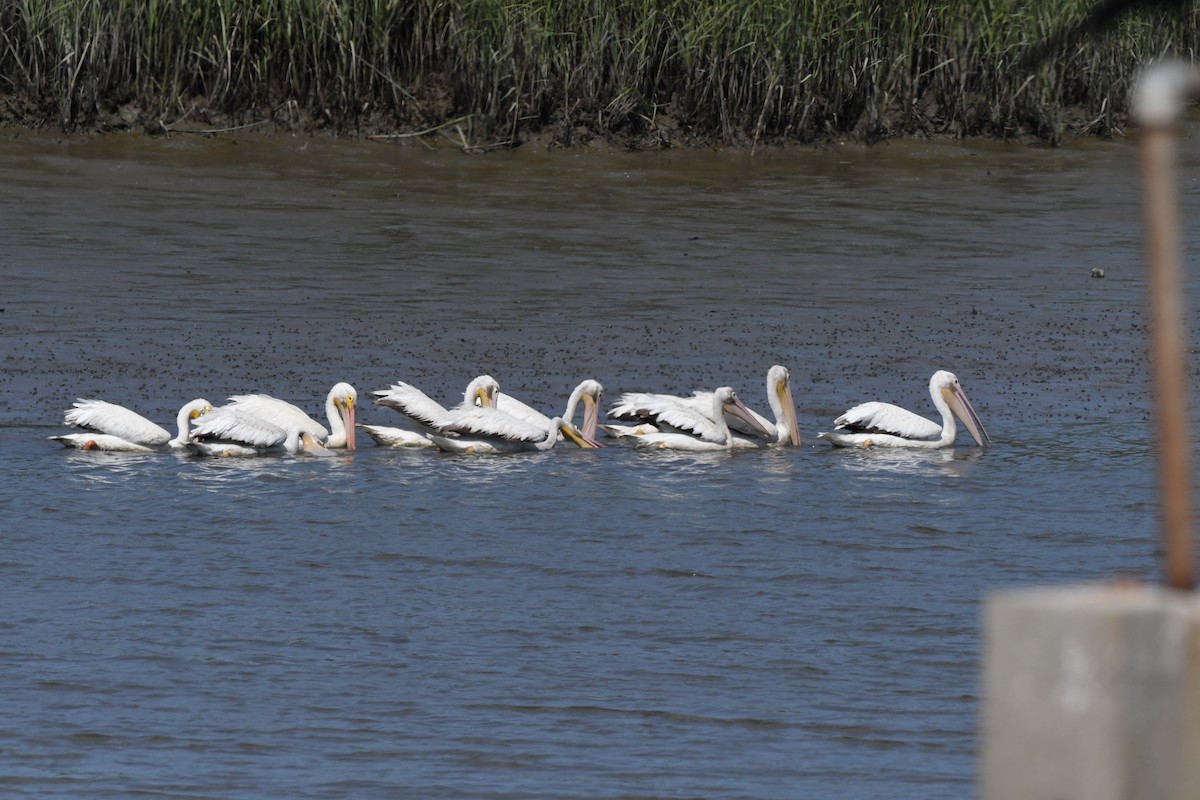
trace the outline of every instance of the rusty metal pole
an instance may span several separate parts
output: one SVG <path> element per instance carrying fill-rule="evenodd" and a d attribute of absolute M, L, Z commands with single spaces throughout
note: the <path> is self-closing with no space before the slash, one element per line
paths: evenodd
<path fill-rule="evenodd" d="M 1151 355 L 1156 394 L 1158 436 L 1157 441 L 1162 521 L 1165 543 L 1165 576 L 1168 587 L 1189 591 L 1195 586 L 1192 547 L 1192 499 L 1189 457 L 1191 446 L 1183 310 L 1176 175 L 1176 125 L 1185 100 L 1194 90 L 1198 80 L 1194 71 L 1180 64 L 1165 64 L 1151 70 L 1138 82 L 1135 109 L 1141 129 L 1142 164 L 1145 193 L 1151 322 Z"/>

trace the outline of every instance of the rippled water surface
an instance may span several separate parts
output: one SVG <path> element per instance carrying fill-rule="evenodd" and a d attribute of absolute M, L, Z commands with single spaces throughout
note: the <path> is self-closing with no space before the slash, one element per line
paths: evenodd
<path fill-rule="evenodd" d="M 3 295 L 0 316 L 0 779 L 12 797 L 960 798 L 974 795 L 981 602 L 994 587 L 1156 575 L 1157 549 L 1136 153 L 1128 143 L 1084 143 L 1053 151 L 996 145 L 895 145 L 776 153 L 544 154 L 486 155 L 298 139 L 45 140 L 11 137 L 0 143 Z M 104 397 L 166 422 L 190 398 L 267 391 L 317 412 L 329 386 L 344 379 L 359 389 L 361 422 L 394 423 L 395 412 L 369 404 L 370 391 L 404 379 L 449 402 L 476 373 L 492 373 L 505 391 L 550 410 L 585 376 L 602 381 L 608 402 L 630 389 L 681 392 L 727 384 L 765 410 L 763 376 L 773 362 L 790 367 L 804 444 L 795 450 L 700 456 L 637 452 L 623 447 L 474 458 L 361 446 L 333 458 L 209 459 L 65 451 L 49 440 L 74 397 Z M 927 379 L 939 367 L 958 373 L 996 444 L 935 452 L 833 451 L 815 436 L 859 400 L 888 399 L 932 416 Z M 1184 169 L 1185 215 L 1195 216 L 1194 159 Z"/>

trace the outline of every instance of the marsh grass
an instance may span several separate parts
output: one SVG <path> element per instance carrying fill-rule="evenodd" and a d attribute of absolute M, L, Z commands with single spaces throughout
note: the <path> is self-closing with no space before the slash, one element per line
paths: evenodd
<path fill-rule="evenodd" d="M 190 120 L 242 124 L 264 121 L 287 128 L 325 128 L 341 133 L 385 133 L 443 129 L 451 123 L 464 144 L 516 144 L 536 134 L 565 145 L 601 135 L 650 147 L 688 141 L 742 144 L 851 135 L 867 140 L 905 134 L 1033 135 L 1053 140 L 1070 131 L 1112 133 L 1122 124 L 1131 80 L 1141 64 L 1169 53 L 1191 59 L 1196 50 L 1197 11 L 1192 3 L 1133 14 L 1100 38 L 1074 43 L 1033 71 L 1019 64 L 1032 45 L 1083 16 L 1090 4 L 1074 0 L 882 3 L 862 0 L 742 0 L 704 3 L 693 0 L 524 0 L 0 0 L 0 114 L 9 122 L 77 129 L 143 125 L 161 131 Z"/>

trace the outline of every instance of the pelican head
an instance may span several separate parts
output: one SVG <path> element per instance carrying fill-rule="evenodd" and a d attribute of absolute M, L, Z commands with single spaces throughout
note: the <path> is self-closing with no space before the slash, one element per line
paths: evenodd
<path fill-rule="evenodd" d="M 325 446 L 330 447 L 343 446 L 350 451 L 356 449 L 355 434 L 356 428 L 355 424 L 357 403 L 357 393 L 353 386 L 345 382 L 339 382 L 331 389 L 327 398 L 326 411 L 332 428 L 339 427 L 334 424 L 335 419 L 340 420 L 342 431 L 333 430 Z"/>
<path fill-rule="evenodd" d="M 168 443 L 172 448 L 181 449 L 185 447 L 191 436 L 190 424 L 204 415 L 214 411 L 211 403 L 205 399 L 199 398 L 184 405 L 180 410 L 177 416 L 177 436 Z"/>
<path fill-rule="evenodd" d="M 569 422 L 573 419 L 575 410 L 579 402 L 584 403 L 583 423 L 580 433 L 585 438 L 595 443 L 599 414 L 599 407 L 603 390 L 602 385 L 597 381 L 590 378 L 580 383 L 571 394 L 567 404 L 567 410 L 564 418 Z M 589 446 L 602 446 L 597 443 Z"/>
<path fill-rule="evenodd" d="M 800 446 L 801 440 L 795 410 L 795 405 L 790 388 L 790 374 L 786 367 L 779 365 L 773 365 L 767 373 L 767 384 L 768 396 L 771 400 L 772 405 L 778 404 L 776 411 L 777 420 L 783 422 L 787 432 L 781 431 L 780 443 L 786 442 L 793 446 Z"/>
<path fill-rule="evenodd" d="M 969 432 L 977 445 L 982 446 L 985 438 L 990 445 L 991 440 L 961 386 L 959 379 L 953 373 L 940 369 L 932 377 L 930 383 L 930 392 L 936 401 L 940 397 Z"/>
<path fill-rule="evenodd" d="M 488 375 L 482 375 L 473 379 L 468 385 L 464 394 L 464 407 L 473 407 L 477 404 L 484 407 L 497 408 L 497 396 L 500 390 L 498 382 L 492 377 Z"/>
<path fill-rule="evenodd" d="M 594 434 L 590 435 L 576 427 L 568 421 L 559 418 L 551 422 L 557 422 L 556 427 L 560 430 L 564 437 L 583 449 L 594 449 L 603 448 L 602 444 L 596 440 Z"/>
<path fill-rule="evenodd" d="M 189 421 L 196 419 L 205 414 L 210 413 L 213 409 L 212 405 L 208 400 L 198 398 L 183 406 L 183 410 Z"/>
<path fill-rule="evenodd" d="M 733 388 L 727 386 L 718 388 L 714 394 L 714 400 L 718 417 L 724 413 L 732 414 L 745 422 L 754 430 L 768 437 L 769 433 L 740 399 Z"/>

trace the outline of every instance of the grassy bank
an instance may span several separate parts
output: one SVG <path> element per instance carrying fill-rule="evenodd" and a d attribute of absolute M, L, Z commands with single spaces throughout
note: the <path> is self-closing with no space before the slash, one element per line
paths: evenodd
<path fill-rule="evenodd" d="M 1071 132 L 1109 133 L 1122 126 L 1131 77 L 1142 63 L 1168 53 L 1190 57 L 1196 49 L 1199 12 L 1192 3 L 1130 15 L 1100 37 L 1073 43 L 1035 70 L 1018 66 L 1023 56 L 1049 33 L 1081 19 L 1090 4 L 1076 0 L 980 0 L 965 4 L 852 0 L 742 0 L 703 3 L 692 0 L 408 0 L 0 0 L 0 117 L 9 124 L 70 129 L 217 127 L 261 123 L 270 128 L 373 134 L 449 133 L 468 146 L 506 146 L 536 137 L 569 146 L 598 136 L 644 147 L 717 141 L 742 144 L 850 135 L 865 139 L 914 134 L 1029 135 L 1052 139 Z"/>

